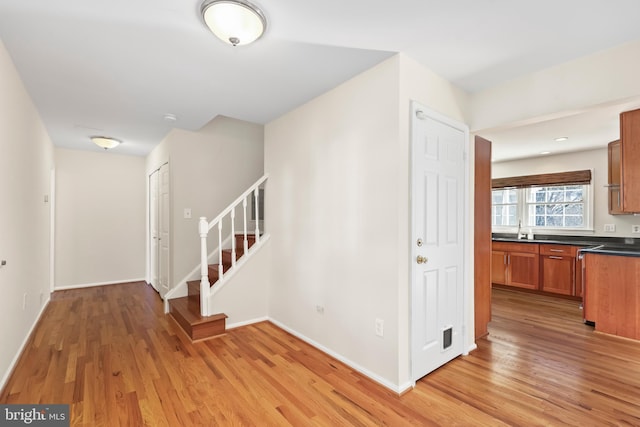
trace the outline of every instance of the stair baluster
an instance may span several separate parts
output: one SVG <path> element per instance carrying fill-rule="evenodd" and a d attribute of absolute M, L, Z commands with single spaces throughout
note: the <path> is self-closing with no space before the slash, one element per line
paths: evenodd
<path fill-rule="evenodd" d="M 260 243 L 259 216 L 259 187 L 256 187 L 254 191 L 255 203 L 255 224 L 256 226 L 255 231 L 256 243 Z M 246 238 L 246 231 L 245 233 L 245 240 Z"/>
<path fill-rule="evenodd" d="M 235 207 L 231 212 L 230 214 L 231 218 L 231 240 L 232 244 L 231 251 L 231 259 L 232 267 L 235 267 L 237 255 L 236 254 L 236 242 L 234 237 L 235 233 Z"/>
<path fill-rule="evenodd" d="M 244 219 L 243 236 L 243 247 L 244 253 L 247 253 L 248 249 L 247 230 L 247 197 L 243 197 L 243 215 Z"/>
<path fill-rule="evenodd" d="M 207 243 L 207 236 L 209 228 L 209 225 L 205 217 L 200 217 L 199 224 L 199 231 L 201 242 L 201 271 L 200 294 L 200 315 L 204 317 L 208 315 L 208 299 L 210 284 L 208 276 Z"/>

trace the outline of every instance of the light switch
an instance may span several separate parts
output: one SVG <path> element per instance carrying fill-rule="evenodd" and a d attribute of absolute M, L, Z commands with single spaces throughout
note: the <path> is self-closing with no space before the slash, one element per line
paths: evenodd
<path fill-rule="evenodd" d="M 186 219 L 190 219 L 192 217 L 192 213 L 190 208 L 184 208 L 184 218 Z"/>

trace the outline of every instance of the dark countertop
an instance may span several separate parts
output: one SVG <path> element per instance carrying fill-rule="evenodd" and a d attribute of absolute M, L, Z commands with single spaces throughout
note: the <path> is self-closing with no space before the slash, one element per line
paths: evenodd
<path fill-rule="evenodd" d="M 640 239 L 617 237 L 583 236 L 543 235 L 534 235 L 534 240 L 522 239 L 518 239 L 515 234 L 493 233 L 493 241 L 502 242 L 532 243 L 543 244 L 559 244 L 566 245 L 581 246 L 580 253 L 590 253 L 606 255 L 640 257 Z"/>

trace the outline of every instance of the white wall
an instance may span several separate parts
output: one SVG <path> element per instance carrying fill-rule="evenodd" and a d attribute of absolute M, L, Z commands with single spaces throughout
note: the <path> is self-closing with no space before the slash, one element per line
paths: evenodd
<path fill-rule="evenodd" d="M 44 305 L 48 302 L 50 281 L 49 267 L 50 245 L 50 204 L 44 202 L 44 197 L 50 195 L 50 178 L 53 165 L 53 147 L 38 113 L 23 84 L 3 43 L 0 41 L 0 134 L 0 182 L 2 186 L 0 193 L 0 260 L 6 260 L 7 264 L 0 267 L 0 327 L 0 388 L 4 385 L 21 348 Z M 26 294 L 26 305 L 23 310 L 23 300 Z"/>
<path fill-rule="evenodd" d="M 280 324 L 320 346 L 393 389 L 402 390 L 411 382 L 409 366 L 409 236 L 410 232 L 409 191 L 410 173 L 409 164 L 409 104 L 412 99 L 458 120 L 464 120 L 466 95 L 447 82 L 403 55 L 397 55 L 270 123 L 265 127 L 265 171 L 270 174 L 267 216 L 272 237 L 272 271 L 270 303 L 270 317 Z M 375 318 L 384 319 L 384 338 L 375 336 Z M 323 307 L 324 313 L 317 312 L 317 306 Z"/>
<path fill-rule="evenodd" d="M 271 234 L 273 268 L 271 280 L 270 318 L 325 348 L 394 388 L 398 386 L 398 261 L 398 192 L 405 187 L 406 176 L 399 171 L 400 157 L 407 151 L 398 140 L 399 61 L 395 56 L 265 126 L 265 171 L 270 174 L 266 204 L 266 216 Z M 384 319 L 385 337 L 375 336 L 375 318 Z M 318 313 L 316 306 L 324 307 L 324 313 Z"/>
<path fill-rule="evenodd" d="M 474 94 L 471 98 L 471 130 L 479 130 L 564 116 L 594 106 L 615 102 L 640 95 L 640 41 L 636 41 L 530 74 Z"/>
<path fill-rule="evenodd" d="M 200 247 L 198 231 L 198 217 L 205 216 L 210 221 L 263 175 L 264 162 L 263 126 L 223 116 L 217 116 L 200 130 L 195 132 L 178 129 L 173 129 L 159 146 L 148 156 L 146 165 L 147 175 L 164 163 L 169 162 L 171 194 L 171 273 L 170 284 L 172 288 L 200 263 Z M 210 249 L 217 245 L 217 234 L 209 239 Z M 191 219 L 184 219 L 184 208 L 190 208 L 192 213 Z"/>
<path fill-rule="evenodd" d="M 269 305 L 269 282 L 273 265 L 271 243 L 269 239 L 258 251 L 254 253 L 249 261 L 236 271 L 223 288 L 210 299 L 210 307 L 213 313 L 225 313 L 228 317 L 226 323 L 228 329 L 268 319 Z"/>
<path fill-rule="evenodd" d="M 56 238 L 55 287 L 60 288 L 140 280 L 144 280 L 145 270 L 146 183 L 144 158 L 118 155 L 110 152 L 93 152 L 56 148 Z"/>
<path fill-rule="evenodd" d="M 411 213 L 409 200 L 411 176 L 410 163 L 410 133 L 411 123 L 410 102 L 415 101 L 461 123 L 468 123 L 468 95 L 463 91 L 406 55 L 399 55 L 400 63 L 400 95 L 399 112 L 400 128 L 399 143 L 397 149 L 399 153 L 398 166 L 405 178 L 401 180 L 398 195 L 399 220 L 398 229 L 399 248 L 397 261 L 400 268 L 398 277 L 400 342 L 399 347 L 399 376 L 403 384 L 411 379 L 410 367 L 410 263 L 411 245 L 415 237 L 410 235 L 410 223 Z M 466 290 L 469 300 L 465 304 L 466 331 L 473 331 L 473 277 L 469 275 L 465 279 Z M 473 266 L 473 240 L 469 240 L 466 253 L 468 265 Z M 467 227 L 469 239 L 473 234 L 473 215 L 470 213 Z M 472 333 L 463 346 L 468 349 L 474 345 L 474 338 Z M 471 195 L 473 193 L 473 172 L 471 169 L 469 181 Z M 469 197 L 467 209 L 472 213 L 473 205 L 473 197 Z"/>
<path fill-rule="evenodd" d="M 519 160 L 514 161 L 493 163 L 492 168 L 492 177 L 497 178 L 513 176 L 570 171 L 588 169 L 593 169 L 592 181 L 594 198 L 594 232 L 588 233 L 571 233 L 576 235 L 585 234 L 585 235 L 627 237 L 640 237 L 639 235 L 631 233 L 631 224 L 640 224 L 640 217 L 629 215 L 609 215 L 608 210 L 608 194 L 606 186 L 608 177 L 607 147 L 600 149 Z M 604 232 L 604 224 L 616 224 L 616 233 Z"/>

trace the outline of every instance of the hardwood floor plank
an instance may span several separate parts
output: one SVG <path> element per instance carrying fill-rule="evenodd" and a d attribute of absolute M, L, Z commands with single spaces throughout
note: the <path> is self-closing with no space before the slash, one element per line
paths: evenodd
<path fill-rule="evenodd" d="M 640 425 L 640 343 L 595 332 L 583 323 L 577 301 L 500 289 L 493 292 L 493 315 L 488 336 L 478 341 L 478 349 L 465 357 L 460 357 L 417 382 L 416 388 L 400 397 L 267 321 L 231 330 L 223 337 L 196 343 L 189 342 L 164 315 L 159 295 L 143 282 L 56 292 L 0 397 L 0 403 L 70 403 L 71 426 L 189 426 L 193 425 L 274 426 L 372 426 L 379 425 L 402 426 L 490 426 L 571 425 L 575 426 Z"/>

